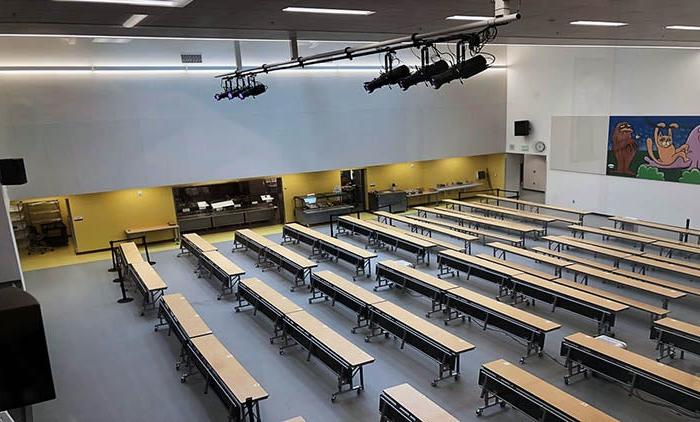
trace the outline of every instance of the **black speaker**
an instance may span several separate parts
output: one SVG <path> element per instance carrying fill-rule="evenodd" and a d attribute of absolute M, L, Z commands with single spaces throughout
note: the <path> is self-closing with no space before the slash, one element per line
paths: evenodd
<path fill-rule="evenodd" d="M 529 136 L 531 127 L 529 121 L 527 120 L 524 120 L 520 121 L 515 121 L 514 128 L 514 136 Z"/>
<path fill-rule="evenodd" d="M 9 185 L 20 185 L 28 183 L 23 159 L 0 159 L 0 184 L 8 186 Z"/>
<path fill-rule="evenodd" d="M 0 349 L 0 410 L 15 409 L 56 398 L 40 306 L 34 297 L 28 293 L 20 289 L 9 287 L 0 289 Z"/>

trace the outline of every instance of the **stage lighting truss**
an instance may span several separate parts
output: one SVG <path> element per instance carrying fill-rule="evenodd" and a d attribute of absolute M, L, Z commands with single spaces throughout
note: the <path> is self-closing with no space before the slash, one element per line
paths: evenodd
<path fill-rule="evenodd" d="M 255 81 L 255 75 L 281 70 L 293 69 L 345 60 L 377 54 L 385 54 L 384 71 L 374 80 L 364 83 L 365 89 L 369 94 L 380 88 L 398 84 L 404 91 L 411 87 L 420 83 L 430 83 L 436 90 L 443 85 L 457 79 L 462 81 L 485 70 L 495 62 L 495 56 L 482 51 L 484 46 L 495 39 L 498 27 L 519 20 L 521 16 L 519 12 L 511 13 L 510 0 L 495 0 L 495 17 L 479 22 L 472 22 L 446 29 L 420 34 L 415 34 L 384 41 L 317 54 L 306 57 L 297 57 L 287 61 L 246 69 L 239 68 L 236 72 L 216 76 L 222 80 L 222 91 L 214 96 L 217 101 L 236 98 L 243 99 L 256 96 L 266 92 L 267 87 Z M 420 49 L 421 66 L 412 73 L 410 68 L 404 64 L 394 67 L 397 62 L 396 52 L 407 48 Z M 445 60 L 436 45 L 456 42 L 456 54 L 448 53 L 451 59 Z M 433 58 L 430 54 L 431 50 L 436 53 Z"/>

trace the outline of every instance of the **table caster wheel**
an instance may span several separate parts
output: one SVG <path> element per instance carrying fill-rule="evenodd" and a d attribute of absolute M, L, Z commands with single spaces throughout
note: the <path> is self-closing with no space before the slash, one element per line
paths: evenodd
<path fill-rule="evenodd" d="M 146 313 L 142 312 L 141 311 L 140 316 L 144 316 L 145 314 Z"/>
<path fill-rule="evenodd" d="M 241 312 L 240 311 L 240 309 L 236 308 L 235 311 L 237 313 Z"/>
<path fill-rule="evenodd" d="M 280 350 L 279 353 L 281 355 L 285 355 L 285 351 L 284 350 Z"/>
<path fill-rule="evenodd" d="M 505 408 L 506 407 L 506 403 L 504 402 L 500 402 L 499 404 L 501 408 Z"/>
<path fill-rule="evenodd" d="M 432 387 L 437 387 L 437 383 L 436 381 L 432 381 L 431 384 Z"/>
<path fill-rule="evenodd" d="M 519 360 L 520 365 L 521 364 L 524 364 L 525 362 L 525 358 L 523 357 L 522 356 Z"/>
<path fill-rule="evenodd" d="M 385 339 L 388 339 L 390 337 L 390 333 L 385 333 L 384 335 Z"/>
<path fill-rule="evenodd" d="M 458 374 L 454 376 L 454 380 L 457 381 L 460 379 L 460 375 Z"/>
<path fill-rule="evenodd" d="M 180 369 L 180 364 L 176 364 L 175 367 L 176 371 L 179 371 Z"/>
<path fill-rule="evenodd" d="M 477 409 L 476 412 L 475 412 L 477 416 L 482 416 L 483 412 L 483 410 L 481 409 Z"/>
<path fill-rule="evenodd" d="M 352 330 L 351 328 L 351 333 L 355 334 L 356 332 L 357 331 L 353 328 Z"/>
<path fill-rule="evenodd" d="M 337 397 L 334 393 L 331 397 L 331 402 L 335 402 L 335 401 Z"/>
<path fill-rule="evenodd" d="M 369 337 L 365 337 L 364 340 L 366 343 L 369 343 L 370 341 Z"/>
<path fill-rule="evenodd" d="M 180 378 L 180 382 L 184 384 L 186 382 L 186 378 L 184 376 Z"/>
<path fill-rule="evenodd" d="M 158 327 L 155 327 L 154 330 L 154 332 L 158 332 Z"/>
<path fill-rule="evenodd" d="M 362 390 L 361 389 L 357 389 L 356 392 L 357 396 L 358 396 L 360 395 Z"/>
<path fill-rule="evenodd" d="M 569 379 L 566 378 L 564 379 L 565 385 L 569 385 Z"/>

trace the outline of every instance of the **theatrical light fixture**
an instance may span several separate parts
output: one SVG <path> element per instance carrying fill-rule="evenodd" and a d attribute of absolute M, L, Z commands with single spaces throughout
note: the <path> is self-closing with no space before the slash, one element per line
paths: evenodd
<path fill-rule="evenodd" d="M 584 26 L 612 27 L 620 27 L 628 25 L 628 23 L 620 22 L 600 21 L 596 21 L 581 20 L 575 21 L 570 22 L 571 25 Z"/>
<path fill-rule="evenodd" d="M 680 25 L 672 25 L 664 27 L 667 29 L 674 30 L 685 30 L 696 31 L 700 31 L 700 26 Z"/>
<path fill-rule="evenodd" d="M 388 85 L 397 84 L 401 80 L 409 76 L 411 72 L 410 71 L 409 67 L 405 65 L 401 65 L 401 66 L 387 71 L 383 73 L 378 77 L 371 81 L 364 83 L 364 87 L 366 91 L 370 94 L 377 89 Z"/>
<path fill-rule="evenodd" d="M 444 19 L 448 20 L 452 20 L 471 21 L 483 21 L 494 18 L 492 17 L 482 16 L 460 15 L 454 15 L 446 18 Z"/>
<path fill-rule="evenodd" d="M 242 90 L 238 93 L 238 97 L 242 100 L 251 97 L 255 97 L 262 94 L 266 92 L 267 87 L 262 84 L 255 83 L 255 84 L 247 87 Z"/>
<path fill-rule="evenodd" d="M 145 14 L 133 14 L 132 16 L 125 21 L 122 25 L 123 27 L 128 28 L 132 28 L 134 27 L 144 20 L 149 15 Z"/>
<path fill-rule="evenodd" d="M 423 67 L 422 67 L 412 74 L 400 80 L 398 84 L 404 91 L 417 84 L 423 82 L 428 82 L 432 77 L 447 71 L 449 67 L 448 63 L 442 59 L 436 62 Z"/>
<path fill-rule="evenodd" d="M 450 68 L 446 71 L 431 78 L 431 83 L 434 88 L 438 89 L 443 85 L 457 79 L 467 79 L 485 70 L 489 67 L 484 56 L 478 55 L 467 60 L 458 62 L 458 63 Z"/>
<path fill-rule="evenodd" d="M 281 10 L 284 12 L 306 13 L 317 14 L 323 14 L 346 15 L 367 16 L 376 13 L 373 11 L 364 10 L 344 9 L 322 8 L 294 7 L 287 7 Z"/>

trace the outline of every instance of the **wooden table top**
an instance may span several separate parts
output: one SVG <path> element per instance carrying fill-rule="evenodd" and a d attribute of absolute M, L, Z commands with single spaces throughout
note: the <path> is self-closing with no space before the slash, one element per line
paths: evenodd
<path fill-rule="evenodd" d="M 566 267 L 574 264 L 573 262 L 550 256 L 543 255 L 534 251 L 509 245 L 499 242 L 492 242 L 485 245 L 497 249 L 535 260 L 551 265 L 559 267 Z"/>
<path fill-rule="evenodd" d="M 308 269 L 317 267 L 318 265 L 316 262 L 312 261 L 305 257 L 285 247 L 285 246 L 274 243 L 267 246 L 267 248 L 287 260 L 304 269 Z"/>
<path fill-rule="evenodd" d="M 592 214 L 592 211 L 586 211 L 570 208 L 537 203 L 529 201 L 515 199 L 513 198 L 507 198 L 490 195 L 482 194 L 475 195 L 478 197 L 491 199 L 514 203 L 536 207 L 558 211 L 575 214 L 584 215 Z"/>
<path fill-rule="evenodd" d="M 239 276 L 245 274 L 245 270 L 242 269 L 235 264 L 228 258 L 218 251 L 211 251 L 207 252 L 204 252 L 203 255 L 212 262 L 229 276 Z"/>
<path fill-rule="evenodd" d="M 693 254 L 700 254 L 700 245 L 695 245 L 687 243 L 682 242 L 666 241 L 655 240 L 652 245 L 662 248 L 671 249 L 685 252 Z"/>
<path fill-rule="evenodd" d="M 342 336 L 305 311 L 290 313 L 287 318 L 302 328 L 313 337 L 330 349 L 349 364 L 356 367 L 374 362 L 374 358 Z"/>
<path fill-rule="evenodd" d="M 402 264 L 393 260 L 386 260 L 378 263 L 377 265 L 381 265 L 393 271 L 408 277 L 418 280 L 423 283 L 433 287 L 438 290 L 445 291 L 452 289 L 459 287 L 458 286 L 416 269 Z"/>
<path fill-rule="evenodd" d="M 564 236 L 545 236 L 541 239 L 548 241 L 565 245 L 610 257 L 618 259 L 626 258 L 631 256 L 631 254 L 622 252 L 605 247 L 597 246 L 588 243 L 578 242 L 579 239 L 575 239 Z"/>
<path fill-rule="evenodd" d="M 385 389 L 383 393 L 399 404 L 415 417 L 417 421 L 426 422 L 459 422 L 459 419 L 456 418 L 408 384 L 403 384 Z"/>
<path fill-rule="evenodd" d="M 183 235 L 184 239 L 185 238 L 193 244 L 200 250 L 203 252 L 215 251 L 219 249 L 217 248 L 202 238 L 202 237 L 195 233 L 188 233 Z"/>
<path fill-rule="evenodd" d="M 138 248 L 134 242 L 128 242 L 122 243 L 119 246 L 122 254 L 127 263 L 132 264 L 142 261 L 144 261 L 142 256 L 138 249 Z"/>
<path fill-rule="evenodd" d="M 650 275 L 621 269 L 617 269 L 613 272 L 632 278 L 635 278 L 650 283 L 666 287 L 696 296 L 700 296 L 700 288 L 680 283 L 658 278 Z"/>
<path fill-rule="evenodd" d="M 234 236 L 240 235 L 253 241 L 264 247 L 268 247 L 270 245 L 276 245 L 276 243 L 257 233 L 252 230 L 248 229 L 243 229 L 234 231 Z"/>
<path fill-rule="evenodd" d="M 691 374 L 680 370 L 627 350 L 616 347 L 606 342 L 598 340 L 582 333 L 575 333 L 564 338 L 565 340 L 594 351 L 604 356 L 606 356 L 640 370 L 689 389 L 700 394 L 700 377 Z"/>
<path fill-rule="evenodd" d="M 602 262 L 584 258 L 580 257 L 580 256 L 557 251 L 543 247 L 537 246 L 530 249 L 536 252 L 557 257 L 561 259 L 567 260 L 578 264 L 582 264 L 587 266 L 592 267 L 609 272 L 615 272 L 618 268 L 611 265 L 606 264 Z"/>
<path fill-rule="evenodd" d="M 671 258 L 655 253 L 643 252 L 642 256 L 660 261 L 678 266 L 691 268 L 693 269 L 700 270 L 700 263 L 692 262 L 690 260 Z"/>
<path fill-rule="evenodd" d="M 152 266 L 148 262 L 142 261 L 131 263 L 132 267 L 142 281 L 144 285 L 148 291 L 154 291 L 166 289 L 167 285 Z"/>
<path fill-rule="evenodd" d="M 483 364 L 484 368 L 531 394 L 575 420 L 584 422 L 617 421 L 603 412 L 567 393 L 511 363 L 502 359 Z"/>
<path fill-rule="evenodd" d="M 692 268 L 677 265 L 655 259 L 644 256 L 630 256 L 623 258 L 627 261 L 632 262 L 639 264 L 661 269 L 699 278 L 700 278 L 700 271 Z"/>
<path fill-rule="evenodd" d="M 641 244 L 648 245 L 656 242 L 652 239 L 625 232 L 610 231 L 605 229 L 579 225 L 569 225 L 568 228 L 573 231 L 580 232 L 589 233 L 621 239 L 639 243 Z"/>
<path fill-rule="evenodd" d="M 213 333 L 207 325 L 185 297 L 185 296 L 179 293 L 164 295 L 162 299 L 166 304 L 183 329 L 187 338 L 192 338 L 207 335 Z"/>
<path fill-rule="evenodd" d="M 349 243 L 296 223 L 290 223 L 285 225 L 291 229 L 307 235 L 323 242 L 325 242 L 337 248 L 348 252 L 365 259 L 376 258 L 378 255 L 363 248 L 361 248 Z"/>
<path fill-rule="evenodd" d="M 644 302 L 606 290 L 583 284 L 574 282 L 563 278 L 559 278 L 551 281 L 558 284 L 606 299 L 649 313 L 655 316 L 663 316 L 668 315 L 671 311 Z"/>
<path fill-rule="evenodd" d="M 127 235 L 152 232 L 166 230 L 180 229 L 178 224 L 167 224 L 159 225 L 142 227 L 132 228 L 128 228 L 124 230 Z"/>
<path fill-rule="evenodd" d="M 283 422 L 306 422 L 304 418 L 300 416 L 296 416 L 298 417 L 292 417 L 294 418 L 284 420 Z"/>
<path fill-rule="evenodd" d="M 422 228 L 431 231 L 441 233 L 454 238 L 470 242 L 479 240 L 477 236 L 470 235 L 460 231 L 456 231 L 430 222 L 422 221 L 425 219 L 417 218 L 412 218 L 400 215 L 396 215 L 382 211 L 375 211 L 374 214 L 379 216 L 402 222 L 408 225 Z"/>
<path fill-rule="evenodd" d="M 469 255 L 464 253 L 447 250 L 439 252 L 439 255 L 446 256 L 462 262 L 481 267 L 504 275 L 511 276 L 522 273 L 522 272 L 514 268 L 487 260 L 477 254 L 477 256 Z"/>
<path fill-rule="evenodd" d="M 473 350 L 475 346 L 459 337 L 431 323 L 393 303 L 388 301 L 384 301 L 371 306 L 399 321 L 445 347 L 454 353 L 460 353 Z"/>
<path fill-rule="evenodd" d="M 700 326 L 681 321 L 671 318 L 665 318 L 654 321 L 655 326 L 665 327 L 670 329 L 684 333 L 697 338 L 700 338 Z"/>
<path fill-rule="evenodd" d="M 375 230 L 379 232 L 401 240 L 408 243 L 415 245 L 419 247 L 428 249 L 433 248 L 437 245 L 431 241 L 428 241 L 412 235 L 407 234 L 401 231 L 401 230 L 389 225 L 383 224 L 373 221 L 367 221 L 371 227 Z"/>
<path fill-rule="evenodd" d="M 288 314 L 302 310 L 303 309 L 289 299 L 262 281 L 256 278 L 249 278 L 240 281 L 240 283 L 248 288 L 269 303 L 282 314 Z"/>
<path fill-rule="evenodd" d="M 686 296 L 686 294 L 675 290 L 634 279 L 618 274 L 612 273 L 587 266 L 579 264 L 575 264 L 567 267 L 568 270 L 598 278 L 602 280 L 609 281 L 616 284 L 626 286 L 660 296 L 665 298 L 676 299 Z"/>
<path fill-rule="evenodd" d="M 660 230 L 669 231 L 681 234 L 688 234 L 700 236 L 700 229 L 696 229 L 692 228 L 686 229 L 685 227 L 666 224 L 643 220 L 631 217 L 618 216 L 609 217 L 609 220 L 618 222 L 623 223 L 652 228 Z"/>
<path fill-rule="evenodd" d="M 339 276 L 331 271 L 323 271 L 315 272 L 313 275 L 323 280 L 327 283 L 334 286 L 338 289 L 367 305 L 371 305 L 377 303 L 382 302 L 386 300 L 368 290 L 362 287 Z"/>
<path fill-rule="evenodd" d="M 496 312 L 528 325 L 544 332 L 549 332 L 561 327 L 561 325 L 528 312 L 486 296 L 477 293 L 462 287 L 458 287 L 449 291 L 448 294 L 456 296 L 490 309 Z"/>
<path fill-rule="evenodd" d="M 538 232 L 542 230 L 541 227 L 538 227 L 526 224 L 509 221 L 505 221 L 498 219 L 455 210 L 448 210 L 453 214 L 458 216 L 467 221 L 469 221 L 483 225 L 487 225 L 492 227 L 496 227 L 507 230 L 515 231 L 521 233 L 525 233 Z"/>
<path fill-rule="evenodd" d="M 597 247 L 603 248 L 616 251 L 621 253 L 625 253 L 631 255 L 641 255 L 644 253 L 637 249 L 628 248 L 607 242 L 601 242 L 588 239 L 584 239 L 576 238 L 569 236 L 559 236 L 562 238 L 568 240 L 590 245 Z"/>
<path fill-rule="evenodd" d="M 527 274 L 521 274 L 513 277 L 514 279 L 555 292 L 563 294 L 567 296 L 596 306 L 612 312 L 619 312 L 628 309 L 629 306 L 585 292 L 568 287 L 560 284 Z"/>
<path fill-rule="evenodd" d="M 269 395 L 263 388 L 246 370 L 214 335 L 208 335 L 192 339 L 192 343 L 233 394 L 239 402 L 244 403 L 249 398 L 255 401 L 266 399 Z"/>
<path fill-rule="evenodd" d="M 478 253 L 476 257 L 486 261 L 494 263 L 500 266 L 510 268 L 516 272 L 509 275 L 522 274 L 529 274 L 545 280 L 552 280 L 558 278 L 558 276 L 553 274 L 544 272 L 526 265 L 510 261 L 503 260 L 484 253 Z"/>
<path fill-rule="evenodd" d="M 538 221 L 544 223 L 551 223 L 557 221 L 556 218 L 534 213 L 529 213 L 518 210 L 494 206 L 473 202 L 468 202 L 448 199 L 441 202 L 443 202 L 460 206 L 464 206 L 482 210 L 495 212 L 504 215 L 519 217 L 523 217 L 534 221 Z"/>

